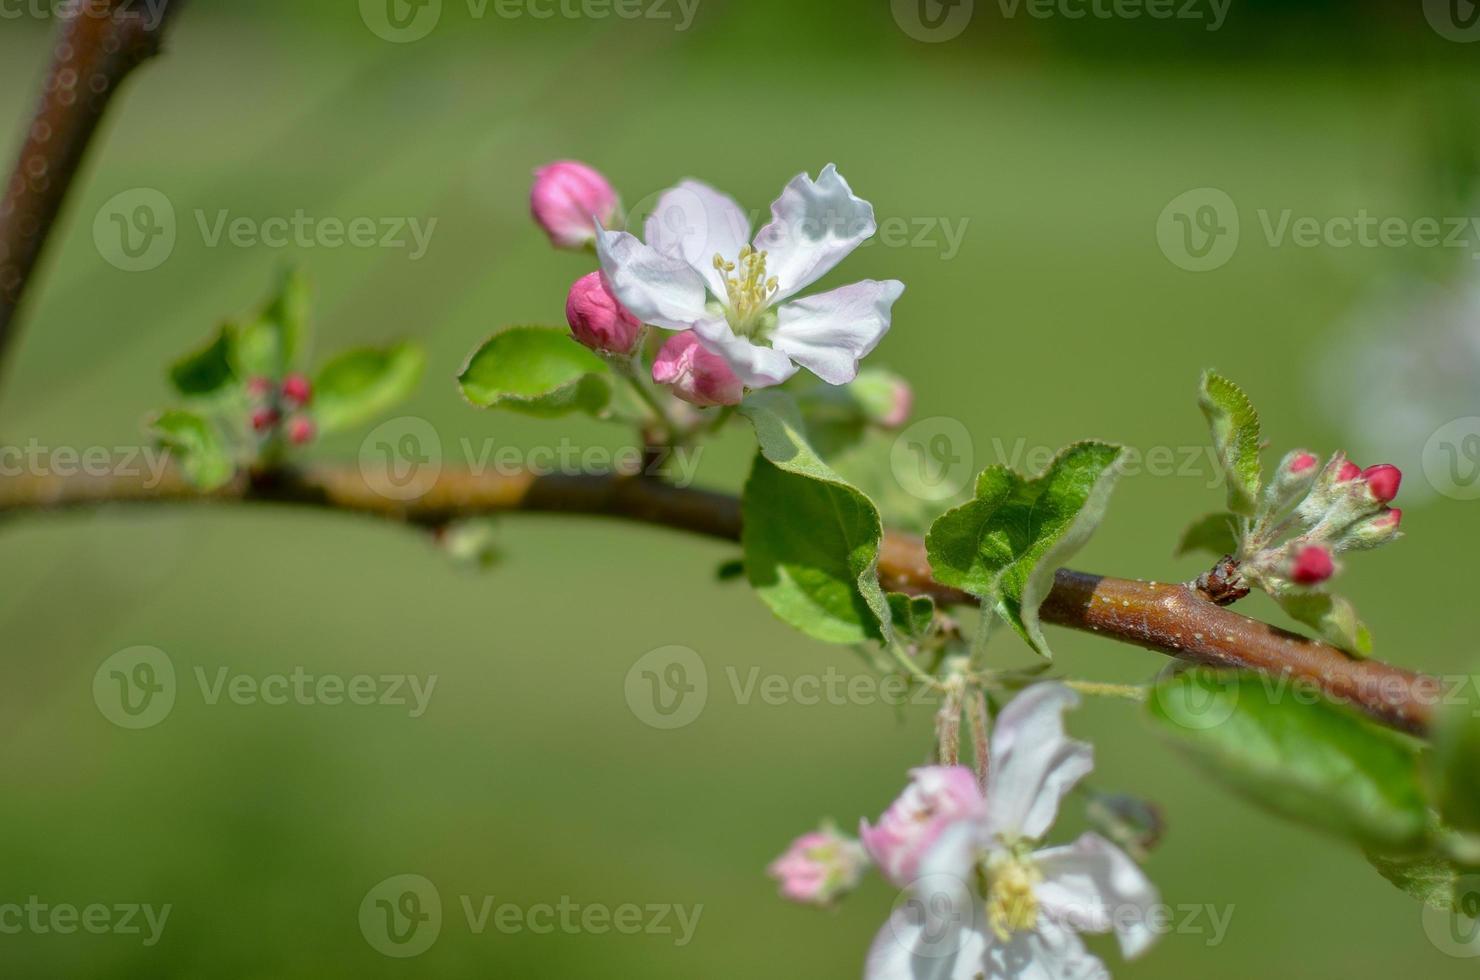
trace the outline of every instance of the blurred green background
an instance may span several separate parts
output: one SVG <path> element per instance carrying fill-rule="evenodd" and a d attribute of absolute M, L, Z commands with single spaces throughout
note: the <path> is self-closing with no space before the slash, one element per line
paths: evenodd
<path fill-rule="evenodd" d="M 559 321 L 566 288 L 590 260 L 552 251 L 526 216 L 530 170 L 569 156 L 603 168 L 631 203 L 692 174 L 763 210 L 790 176 L 834 161 L 883 219 L 966 223 L 954 254 L 942 239 L 869 246 L 828 281 L 899 277 L 909 286 L 876 359 L 915 381 L 918 418 L 958 418 L 972 434 L 976 466 L 998 461 L 994 446 L 1053 447 L 1094 435 L 1145 449 L 1205 443 L 1193 393 L 1199 370 L 1214 365 L 1249 387 L 1276 447 L 1333 450 L 1363 439 L 1359 413 L 1408 407 L 1408 397 L 1375 405 L 1344 381 L 1342 359 L 1375 337 L 1349 329 L 1382 284 L 1428 282 L 1459 292 L 1473 276 L 1472 250 L 1271 246 L 1257 215 L 1468 215 L 1476 49 L 1442 36 L 1419 5 L 1233 3 L 1225 21 L 1036 17 L 983 1 L 959 38 L 926 43 L 903 28 L 887 0 L 803 5 L 785 0 L 701 0 L 686 31 L 669 19 L 503 17 L 450 0 L 429 36 L 403 45 L 376 36 L 352 0 L 188 6 L 164 58 L 139 74 L 116 109 L 36 291 L 0 403 L 0 443 L 74 447 L 138 445 L 142 417 L 168 400 L 161 366 L 261 298 L 280 263 L 299 261 L 316 282 L 320 350 L 411 335 L 429 347 L 431 371 L 406 413 L 434 423 L 445 445 L 623 445 L 618 429 L 479 414 L 463 405 L 451 381 L 463 356 L 499 325 Z M 929 708 L 742 703 L 727 674 L 796 677 L 862 669 L 849 651 L 807 641 L 712 571 L 735 550 L 709 541 L 596 520 L 526 517 L 499 523 L 504 562 L 484 575 L 463 570 L 417 534 L 351 518 L 264 508 L 110 513 L 8 523 L 0 537 L 0 902 L 171 904 L 160 943 L 122 935 L 0 935 L 0 975 L 19 977 L 855 977 L 893 896 L 873 883 L 833 915 L 784 905 L 762 871 L 791 838 L 827 815 L 849 825 L 886 807 L 929 745 Z M 1159 742 L 1130 705 L 1093 702 L 1071 724 L 1098 745 L 1096 785 L 1162 800 L 1171 832 L 1148 868 L 1168 903 L 1233 909 L 1228 935 L 1175 934 L 1117 977 L 1473 977 L 1475 962 L 1447 956 L 1427 939 L 1420 910 L 1347 849 L 1230 799 Z M 1479 505 L 1436 494 L 1410 469 L 1409 537 L 1398 547 L 1354 560 L 1344 581 L 1389 660 L 1439 671 L 1468 670 L 1477 655 L 1469 582 Z M 1079 568 L 1153 579 L 1192 578 L 1201 562 L 1169 557 L 1180 527 L 1220 502 L 1205 465 L 1194 476 L 1128 477 Z M 206 704 L 194 671 L 438 675 L 425 716 L 392 707 Z M 292 216 L 437 218 L 431 251 L 206 247 L 192 215 Z M 474 935 L 459 904 L 460 902 L 703 905 L 692 943 L 667 935 Z M 182 218 L 177 249 L 159 269 L 129 274 L 106 264 L 92 240 L 93 217 L 112 196 L 141 186 L 164 192 Z M 114 727 L 93 704 L 92 676 L 107 656 L 138 644 L 166 650 L 181 680 L 174 712 L 143 732 Z M 387 959 L 361 937 L 357 909 L 373 885 L 406 872 L 435 882 L 445 909 L 440 939 L 417 959 Z M 695 722 L 674 732 L 651 729 L 629 709 L 623 683 L 638 657 L 667 644 L 693 648 L 709 668 L 709 703 Z M 1215 186 L 1237 203 L 1244 238 L 1229 263 L 1205 274 L 1183 271 L 1158 247 L 1157 218 L 1176 195 Z M 47 58 L 48 17 L 0 20 L 0 121 L 18 138 Z M 1061 666 L 1088 678 L 1144 681 L 1166 664 L 1160 656 L 1055 630 Z M 737 488 L 751 449 L 738 430 L 704 457 L 704 483 Z M 1388 344 L 1446 347 L 1419 310 L 1377 330 Z M 1474 362 L 1446 381 L 1469 411 L 1438 410 L 1429 427 L 1478 413 Z M 363 432 L 332 438 L 321 454 L 353 461 Z M 1027 662 L 1015 640 L 999 637 L 1003 663 Z"/>

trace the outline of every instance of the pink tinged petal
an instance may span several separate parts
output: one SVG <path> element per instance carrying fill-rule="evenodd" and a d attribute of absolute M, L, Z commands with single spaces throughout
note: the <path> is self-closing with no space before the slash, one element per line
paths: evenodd
<path fill-rule="evenodd" d="M 726 294 L 723 278 L 713 265 L 714 256 L 720 255 L 728 262 L 735 262 L 742 246 L 750 243 L 751 226 L 748 216 L 732 198 L 699 181 L 686 180 L 662 194 L 645 222 L 644 237 L 648 245 L 667 255 L 681 258 L 703 277 L 715 296 L 722 299 Z"/>
<path fill-rule="evenodd" d="M 987 980 L 1110 980 L 1111 975 L 1102 962 L 1087 951 L 1083 943 L 1074 932 L 1048 920 L 1041 919 L 1036 930 L 1015 933 L 1008 942 L 994 944 L 987 949 L 985 969 L 981 976 Z"/>
<path fill-rule="evenodd" d="M 797 372 L 797 368 L 785 354 L 773 348 L 757 345 L 747 338 L 736 335 L 725 319 L 701 319 L 693 325 L 693 330 L 705 348 L 724 359 L 738 378 L 749 388 L 764 388 L 781 384 Z"/>
<path fill-rule="evenodd" d="M 691 330 L 671 337 L 659 351 L 653 366 L 653 380 L 670 387 L 677 397 L 698 407 L 707 407 L 739 404 L 744 394 L 744 387 L 723 358 L 703 347 Z"/>
<path fill-rule="evenodd" d="M 608 224 L 618 208 L 618 197 L 606 179 L 597 170 L 576 161 L 558 161 L 537 170 L 531 193 L 531 212 L 536 221 L 546 232 L 558 248 L 577 248 L 594 239 L 597 223 Z"/>
<path fill-rule="evenodd" d="M 926 874 L 966 877 L 972 865 L 982 801 L 973 772 L 965 767 L 934 766 L 912 770 L 910 783 L 874 826 L 861 822 L 860 835 L 864 845 L 886 879 L 899 887 L 907 887 Z"/>
<path fill-rule="evenodd" d="M 991 748 L 991 769 L 987 799 L 987 828 L 996 837 L 1041 839 L 1055 821 L 1061 799 L 1093 768 L 1093 750 L 1090 745 L 1067 738 L 1063 725 L 1063 711 L 1078 705 L 1079 697 L 1061 684 L 1045 683 L 1025 689 L 1003 709 L 996 725 Z"/>
<path fill-rule="evenodd" d="M 865 980 L 977 980 L 981 977 L 994 939 L 987 925 L 983 911 L 964 888 L 949 887 L 909 892 L 900 898 L 893 913 L 873 941 L 866 960 Z"/>
<path fill-rule="evenodd" d="M 904 285 L 896 280 L 882 281 L 868 280 L 785 304 L 778 309 L 778 325 L 772 337 L 773 346 L 830 384 L 839 385 L 851 382 L 857 375 L 860 360 L 873 351 L 890 327 L 892 307 L 904 291 Z"/>
<path fill-rule="evenodd" d="M 779 280 L 778 300 L 787 298 L 821 278 L 874 233 L 877 229 L 872 205 L 856 197 L 833 164 L 828 164 L 814 181 L 804 172 L 790 182 L 772 207 L 772 220 L 756 235 L 755 248 L 768 253 L 767 273 Z"/>
<path fill-rule="evenodd" d="M 673 330 L 688 329 L 694 322 L 707 316 L 705 309 L 707 295 L 704 280 L 681 259 L 663 254 L 649 247 L 630 234 L 598 228 L 596 246 L 607 286 L 626 309 L 640 321 Z"/>
<path fill-rule="evenodd" d="M 1160 903 L 1160 894 L 1130 857 L 1098 834 L 1086 833 L 1072 845 L 1038 851 L 1033 858 L 1045 878 L 1036 889 L 1042 915 L 1074 931 L 1100 933 L 1115 931 L 1124 957 L 1133 958 L 1145 952 L 1158 938 L 1150 923 L 1153 908 Z"/>

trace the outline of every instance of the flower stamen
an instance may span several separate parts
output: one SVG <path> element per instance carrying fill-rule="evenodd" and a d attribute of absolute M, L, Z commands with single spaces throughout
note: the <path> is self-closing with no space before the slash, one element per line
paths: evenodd
<path fill-rule="evenodd" d="M 1034 864 L 1014 855 L 1005 855 L 987 868 L 987 915 L 990 926 L 1000 940 L 1007 942 L 1015 932 L 1031 930 L 1037 926 L 1039 907 L 1034 888 L 1042 881 L 1042 874 Z"/>
<path fill-rule="evenodd" d="M 741 248 L 737 263 L 726 261 L 722 255 L 716 254 L 713 261 L 714 267 L 721 275 L 727 294 L 727 313 L 730 324 L 739 333 L 748 334 L 761 316 L 770 306 L 780 288 L 777 277 L 766 277 L 767 253 L 746 245 Z"/>

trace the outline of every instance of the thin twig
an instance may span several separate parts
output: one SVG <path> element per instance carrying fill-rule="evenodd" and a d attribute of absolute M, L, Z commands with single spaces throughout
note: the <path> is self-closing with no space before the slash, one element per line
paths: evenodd
<path fill-rule="evenodd" d="M 164 33 L 182 0 L 162 0 L 149 4 L 116 0 L 66 5 L 71 12 L 63 17 L 38 106 L 24 136 L 22 147 L 0 203 L 0 367 L 14 338 L 17 311 L 102 118 L 120 85 L 136 67 L 159 52 Z"/>
<path fill-rule="evenodd" d="M 398 488 L 358 468 L 318 466 L 257 481 L 241 480 L 213 494 L 198 494 L 171 470 L 157 481 L 147 476 L 61 476 L 0 478 L 0 516 L 125 504 L 262 502 L 338 510 L 431 527 L 470 517 L 506 512 L 581 514 L 615 517 L 738 542 L 742 512 L 735 496 L 677 487 L 652 478 L 584 475 L 476 474 L 460 470 L 442 471 L 415 500 L 401 500 Z M 1373 660 L 1355 660 L 1334 647 L 1281 630 L 1211 603 L 1186 586 L 1115 579 L 1062 569 L 1040 612 L 1042 621 L 1137 645 L 1192 662 L 1255 670 L 1319 688 L 1331 697 L 1351 703 L 1384 724 L 1418 735 L 1426 732 L 1442 691 L 1438 679 Z M 912 536 L 889 532 L 883 540 L 879 565 L 880 581 L 886 590 L 932 596 L 943 605 L 975 603 L 972 597 L 933 581 L 922 541 Z"/>

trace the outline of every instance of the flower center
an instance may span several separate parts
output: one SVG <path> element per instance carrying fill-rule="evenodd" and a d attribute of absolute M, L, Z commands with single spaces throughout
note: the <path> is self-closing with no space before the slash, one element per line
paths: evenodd
<path fill-rule="evenodd" d="M 727 295 L 727 319 L 738 334 L 749 335 L 768 309 L 779 288 L 779 283 L 776 277 L 766 277 L 767 253 L 746 245 L 741 248 L 737 262 L 727 262 L 719 253 L 714 256 L 714 268 L 721 273 Z"/>
<path fill-rule="evenodd" d="M 987 888 L 987 917 L 993 932 L 1004 942 L 1009 941 L 1013 933 L 1033 929 L 1038 921 L 1038 901 L 1035 894 L 1035 886 L 1042 881 L 1041 871 L 1029 861 L 1016 855 L 1006 854 L 996 859 L 986 868 Z"/>

